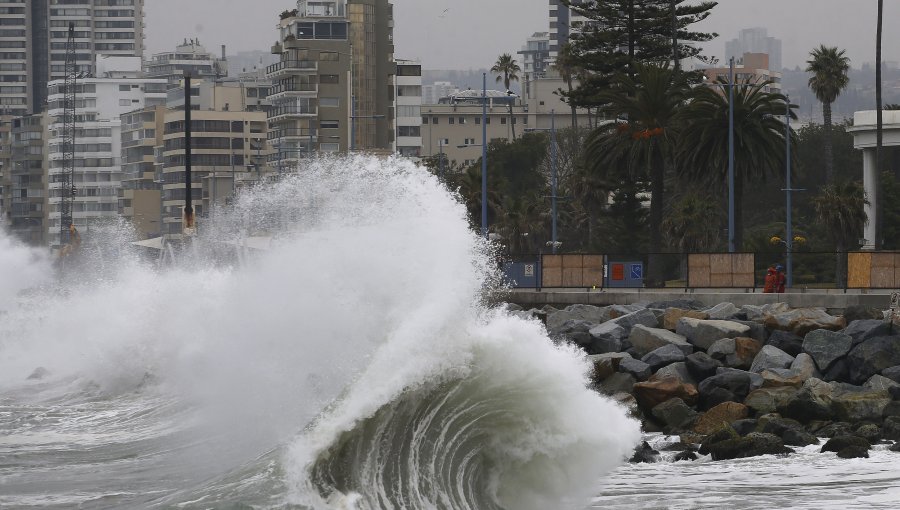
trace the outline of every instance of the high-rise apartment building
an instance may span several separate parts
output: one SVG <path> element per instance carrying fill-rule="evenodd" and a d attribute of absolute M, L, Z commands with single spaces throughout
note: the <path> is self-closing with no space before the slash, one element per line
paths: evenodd
<path fill-rule="evenodd" d="M 47 142 L 49 117 L 45 112 L 12 119 L 11 125 L 10 140 L 11 146 L 9 176 L 10 192 L 11 197 L 8 206 L 10 230 L 22 241 L 34 245 L 45 245 L 47 229 Z"/>
<path fill-rule="evenodd" d="M 767 28 L 748 28 L 740 31 L 738 37 L 726 42 L 725 51 L 725 59 L 726 63 L 732 56 L 737 61 L 741 59 L 746 53 L 767 54 L 769 63 L 768 69 L 780 73 L 782 70 L 782 43 L 780 39 L 768 36 Z"/>
<path fill-rule="evenodd" d="M 18 115 L 43 111 L 46 107 L 48 81 L 65 78 L 65 62 L 69 23 L 74 24 L 76 65 L 78 72 L 88 76 L 92 71 L 97 54 L 139 56 L 143 55 L 143 0 L 0 0 L 0 97 L 0 113 Z"/>
<path fill-rule="evenodd" d="M 185 40 L 186 41 L 176 47 L 175 51 L 154 54 L 150 60 L 145 63 L 146 76 L 152 78 L 167 78 L 171 88 L 177 87 L 183 78 L 185 71 L 190 71 L 194 78 L 214 80 L 228 76 L 228 65 L 223 46 L 221 58 L 207 51 L 205 47 L 201 45 L 197 39 Z"/>
<path fill-rule="evenodd" d="M 104 76 L 80 79 L 76 85 L 75 148 L 75 168 L 74 183 L 76 191 L 73 213 L 74 224 L 81 230 L 104 217 L 115 217 L 118 212 L 118 192 L 122 179 L 121 154 L 121 115 L 127 112 L 165 103 L 167 83 L 165 79 L 149 79 L 141 77 L 141 59 L 137 57 L 111 57 L 102 64 L 109 70 Z M 59 246 L 61 187 L 60 177 L 63 167 L 64 80 L 56 80 L 49 84 L 49 109 L 50 121 L 49 150 L 48 239 L 51 246 Z M 119 65 L 112 64 L 115 59 Z"/>
<path fill-rule="evenodd" d="M 554 60 L 558 54 L 560 48 L 568 42 L 573 31 L 577 31 L 579 25 L 589 20 L 573 11 L 559 0 L 549 0 L 549 59 Z M 573 0 L 571 3 L 575 5 L 588 2 L 588 0 Z"/>
<path fill-rule="evenodd" d="M 420 62 L 397 60 L 396 67 L 395 90 L 397 94 L 396 101 L 396 141 L 394 152 L 406 157 L 416 158 L 420 156 L 422 141 L 421 131 L 422 121 L 421 107 L 422 103 L 422 71 Z"/>
<path fill-rule="evenodd" d="M 518 53 L 520 55 L 524 86 L 523 95 L 528 95 L 530 83 L 536 79 L 543 78 L 550 65 L 550 34 L 546 32 L 537 32 L 527 39 L 526 43 Z"/>
<path fill-rule="evenodd" d="M 279 25 L 279 42 L 271 49 L 281 57 L 279 62 L 268 67 L 267 72 L 273 84 L 270 93 L 269 130 L 275 157 L 288 169 L 299 159 L 317 152 L 336 152 L 351 149 L 390 149 L 393 143 L 394 112 L 393 107 L 395 66 L 393 60 L 393 6 L 386 0 L 298 0 L 296 9 L 282 13 Z"/>

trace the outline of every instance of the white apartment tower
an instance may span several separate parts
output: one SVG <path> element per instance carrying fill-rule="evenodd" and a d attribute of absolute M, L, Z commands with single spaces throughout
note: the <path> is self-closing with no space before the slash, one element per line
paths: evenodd
<path fill-rule="evenodd" d="M 3 87 L 0 91 L 0 113 L 4 110 L 17 115 L 40 112 L 46 109 L 48 81 L 64 78 L 68 27 L 71 22 L 75 27 L 75 52 L 78 71 L 87 75 L 93 73 L 93 62 L 98 54 L 134 56 L 142 56 L 144 48 L 143 17 L 143 0 L 0 0 L 0 78 Z"/>
<path fill-rule="evenodd" d="M 201 45 L 198 39 L 185 39 L 183 43 L 176 46 L 175 51 L 154 54 L 151 59 L 145 63 L 146 77 L 151 78 L 166 78 L 169 82 L 171 88 L 178 87 L 186 71 L 190 71 L 193 78 L 202 79 L 218 79 L 228 75 L 228 67 L 223 45 L 221 58 L 207 51 L 205 47 Z"/>
<path fill-rule="evenodd" d="M 109 57 L 103 65 L 110 70 L 102 76 L 79 79 L 76 88 L 75 143 L 74 182 L 76 191 L 73 215 L 74 224 L 82 232 L 89 231 L 91 225 L 105 218 L 116 217 L 118 209 L 118 192 L 122 179 L 121 152 L 121 114 L 149 106 L 165 104 L 167 83 L 165 79 L 153 79 L 141 78 L 141 60 L 137 57 Z M 48 240 L 51 247 L 59 246 L 61 188 L 60 177 L 63 167 L 63 154 L 64 80 L 56 80 L 49 83 L 48 112 L 50 116 L 48 162 Z"/>
<path fill-rule="evenodd" d="M 568 42 L 571 34 L 576 31 L 578 26 L 588 20 L 574 12 L 563 4 L 561 0 L 549 0 L 549 56 L 552 62 L 558 54 L 560 48 Z M 588 0 L 572 0 L 571 4 L 575 5 L 588 2 Z"/>
<path fill-rule="evenodd" d="M 395 124 L 396 122 L 395 153 L 405 157 L 416 158 L 420 157 L 422 142 L 421 130 L 422 122 L 422 69 L 420 63 L 412 61 L 396 60 L 395 90 L 397 95 L 396 100 Z"/>

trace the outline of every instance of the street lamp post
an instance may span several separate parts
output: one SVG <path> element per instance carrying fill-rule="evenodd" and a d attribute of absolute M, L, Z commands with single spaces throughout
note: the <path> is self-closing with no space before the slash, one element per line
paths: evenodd
<path fill-rule="evenodd" d="M 444 162 L 443 143 L 443 139 L 439 139 L 439 150 L 440 148 L 439 157 L 439 174 L 442 181 L 444 178 Z"/>
<path fill-rule="evenodd" d="M 786 98 L 786 116 L 785 120 L 786 128 L 786 186 L 785 190 L 786 196 L 786 205 L 787 215 L 786 222 L 786 286 L 790 289 L 793 285 L 793 240 L 792 217 L 792 190 L 791 167 L 791 135 L 790 100 L 789 95 Z"/>
<path fill-rule="evenodd" d="M 734 59 L 732 56 L 730 60 L 729 85 L 729 122 L 728 145 L 728 246 L 730 254 L 736 251 L 735 245 L 735 184 L 734 161 Z"/>
<path fill-rule="evenodd" d="M 487 240 L 488 236 L 487 192 L 487 131 L 486 127 L 487 121 L 487 116 L 486 73 L 483 73 L 482 117 L 481 123 L 482 125 L 482 212 L 481 218 L 482 234 Z"/>

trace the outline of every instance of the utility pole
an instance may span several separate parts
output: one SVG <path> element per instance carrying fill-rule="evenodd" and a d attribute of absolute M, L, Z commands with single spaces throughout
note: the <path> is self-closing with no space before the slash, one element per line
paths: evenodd
<path fill-rule="evenodd" d="M 731 57 L 730 62 L 729 85 L 729 122 L 728 145 L 728 245 L 729 253 L 734 253 L 736 249 L 735 244 L 735 185 L 734 162 L 734 61 L 734 57 Z"/>
<path fill-rule="evenodd" d="M 185 122 L 184 140 L 185 142 L 185 204 L 183 214 L 182 234 L 186 237 L 192 236 L 196 233 L 194 210 L 192 206 L 192 117 L 191 94 L 191 70 L 184 70 L 185 85 L 184 89 L 185 99 L 185 112 L 184 116 Z"/>
<path fill-rule="evenodd" d="M 488 225 L 487 202 L 487 135 L 486 131 L 487 117 L 486 73 L 483 73 L 482 117 L 482 208 L 482 215 L 481 219 L 482 235 L 488 240 Z"/>

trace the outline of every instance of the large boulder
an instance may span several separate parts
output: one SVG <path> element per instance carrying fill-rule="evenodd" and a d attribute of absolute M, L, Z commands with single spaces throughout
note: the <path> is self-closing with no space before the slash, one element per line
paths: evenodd
<path fill-rule="evenodd" d="M 629 357 L 630 358 L 624 358 L 619 362 L 618 372 L 625 373 L 632 375 L 637 381 L 643 381 L 649 378 L 652 373 L 652 370 L 650 366 L 642 361 L 634 359 Z"/>
<path fill-rule="evenodd" d="M 704 312 L 696 310 L 670 307 L 665 309 L 665 312 L 663 316 L 663 328 L 669 330 L 673 331 L 676 329 L 678 322 L 681 318 L 686 317 L 704 320 L 710 317 Z"/>
<path fill-rule="evenodd" d="M 591 340 L 587 351 L 593 354 L 600 354 L 614 352 L 619 352 L 623 350 L 623 341 L 629 336 L 624 327 L 614 322 L 610 321 L 592 327 L 588 330 Z"/>
<path fill-rule="evenodd" d="M 643 409 L 650 410 L 661 403 L 673 398 L 681 398 L 686 404 L 691 406 L 695 405 L 698 399 L 698 393 L 696 388 L 692 385 L 684 383 L 673 377 L 651 381 L 636 383 L 633 388 L 632 392 Z"/>
<path fill-rule="evenodd" d="M 629 341 L 634 349 L 643 356 L 661 347 L 668 346 L 675 346 L 683 353 L 682 357 L 693 353 L 693 346 L 682 336 L 665 329 L 647 327 L 641 324 L 638 324 L 633 327 L 629 336 Z"/>
<path fill-rule="evenodd" d="M 699 417 L 694 426 L 694 432 L 701 434 L 710 434 L 724 425 L 722 424 L 728 424 L 748 417 L 748 409 L 745 405 L 734 402 L 724 402 L 713 407 Z"/>
<path fill-rule="evenodd" d="M 547 314 L 547 320 L 546 320 L 548 331 L 553 335 L 565 323 L 571 320 L 579 321 L 583 321 L 595 324 L 602 323 L 610 319 L 609 311 L 611 307 L 599 307 L 591 305 L 579 304 L 569 306 L 562 310 L 552 312 Z"/>
<path fill-rule="evenodd" d="M 722 363 L 714 359 L 706 353 L 702 351 L 698 351 L 686 357 L 685 362 L 688 370 L 695 379 L 700 381 L 709 377 L 715 374 L 717 369 L 723 366 Z"/>
<path fill-rule="evenodd" d="M 766 343 L 767 344 L 778 348 L 790 355 L 795 357 L 802 352 L 803 339 L 800 337 L 788 331 L 776 330 L 769 337 Z"/>
<path fill-rule="evenodd" d="M 764 378 L 763 387 L 781 387 L 785 386 L 800 387 L 810 378 L 822 378 L 816 367 L 813 358 L 805 353 L 800 353 L 791 364 L 790 368 L 786 369 L 781 369 L 775 368 L 763 370 L 760 375 Z"/>
<path fill-rule="evenodd" d="M 654 463 L 659 461 L 660 453 L 654 449 L 645 441 L 636 447 L 632 457 L 630 458 L 629 462 L 634 463 Z"/>
<path fill-rule="evenodd" d="M 706 350 L 716 341 L 723 338 L 734 338 L 746 335 L 750 329 L 748 326 L 731 321 L 717 320 L 703 320 L 687 317 L 683 317 L 679 321 L 676 327 L 676 332 L 681 335 L 687 338 L 689 342 L 699 349 Z"/>
<path fill-rule="evenodd" d="M 855 320 L 849 323 L 847 327 L 840 332 L 847 335 L 853 339 L 853 345 L 856 345 L 870 338 L 881 336 L 890 336 L 892 333 L 892 326 L 890 321 L 886 321 L 882 319 L 869 319 L 865 320 Z"/>
<path fill-rule="evenodd" d="M 608 395 L 614 395 L 620 393 L 631 393 L 637 381 L 633 375 L 627 373 L 617 372 L 604 380 L 600 385 L 600 391 Z"/>
<path fill-rule="evenodd" d="M 735 354 L 735 338 L 723 338 L 714 342 L 707 350 L 707 354 L 714 359 L 721 362 L 724 366 L 727 356 Z"/>
<path fill-rule="evenodd" d="M 704 311 L 709 315 L 709 319 L 720 320 L 730 319 L 737 314 L 741 311 L 733 304 L 729 302 L 723 302 L 725 303 L 720 303 Z"/>
<path fill-rule="evenodd" d="M 854 423 L 865 421 L 877 421 L 881 419 L 885 408 L 891 401 L 888 392 L 883 390 L 873 390 L 868 388 L 839 383 L 832 383 L 834 390 L 831 396 L 833 414 L 838 420 Z"/>
<path fill-rule="evenodd" d="M 651 414 L 658 420 L 666 425 L 671 430 L 682 430 L 690 428 L 696 421 L 699 415 L 695 410 L 690 407 L 680 398 L 676 397 L 659 404 L 651 409 Z"/>
<path fill-rule="evenodd" d="M 816 378 L 810 378 L 803 385 L 797 393 L 784 405 L 778 407 L 778 412 L 784 416 L 806 423 L 817 420 L 829 420 L 833 419 L 832 405 L 834 389 L 832 383 L 828 383 Z"/>
<path fill-rule="evenodd" d="M 609 318 L 614 319 L 645 309 L 646 307 L 639 305 L 635 304 L 621 305 L 616 304 L 609 307 Z"/>
<path fill-rule="evenodd" d="M 894 416 L 886 417 L 882 429 L 882 435 L 884 439 L 896 441 L 900 441 L 900 417 Z"/>
<path fill-rule="evenodd" d="M 750 372 L 759 373 L 769 369 L 785 369 L 790 367 L 795 358 L 778 348 L 771 345 L 764 345 L 754 359 L 750 368 Z"/>
<path fill-rule="evenodd" d="M 799 389 L 787 386 L 781 387 L 766 387 L 754 390 L 750 392 L 744 401 L 744 405 L 753 411 L 758 415 L 762 415 L 775 412 L 780 408 L 786 405 L 797 393 Z"/>
<path fill-rule="evenodd" d="M 845 356 L 851 349 L 853 342 L 851 337 L 842 333 L 822 329 L 809 332 L 804 338 L 803 345 L 803 350 L 813 358 L 819 370 L 824 372 L 828 370 L 835 361 Z"/>
<path fill-rule="evenodd" d="M 637 325 L 642 325 L 651 328 L 657 328 L 659 322 L 656 315 L 652 310 L 643 308 L 610 320 L 612 322 L 624 328 L 626 332 L 626 336 L 630 335 L 633 328 Z"/>
<path fill-rule="evenodd" d="M 829 315 L 824 308 L 800 308 L 781 313 L 769 314 L 765 316 L 764 320 L 765 326 L 772 330 L 781 330 L 790 331 L 800 336 L 804 336 L 811 331 L 819 329 L 825 329 L 837 331 L 845 327 L 846 323 L 843 317 Z"/>
<path fill-rule="evenodd" d="M 848 448 L 861 449 L 866 453 L 871 447 L 869 441 L 861 437 L 853 435 L 844 435 L 840 436 L 836 436 L 828 440 L 823 446 L 820 451 L 823 453 L 826 452 L 832 452 L 839 453 Z"/>
<path fill-rule="evenodd" d="M 882 321 L 884 318 L 884 313 L 881 309 L 859 305 L 851 305 L 844 309 L 843 316 L 848 323 L 864 320 L 877 320 Z"/>
<path fill-rule="evenodd" d="M 773 434 L 754 432 L 745 436 L 734 439 L 730 439 L 713 444 L 709 448 L 710 454 L 713 460 L 725 460 L 758 456 L 765 455 L 775 455 L 793 453 L 793 450 L 784 446 L 782 439 Z"/>
<path fill-rule="evenodd" d="M 896 382 L 900 383 L 900 366 L 893 366 L 882 370 L 881 375 Z"/>
<path fill-rule="evenodd" d="M 723 338 L 713 343 L 708 350 L 708 354 L 714 359 L 721 361 L 727 366 L 732 368 L 745 369 L 750 369 L 754 359 L 761 350 L 761 344 L 752 338 L 744 337 L 736 338 Z"/>
<path fill-rule="evenodd" d="M 701 381 L 698 389 L 704 407 L 708 409 L 726 401 L 739 402 L 743 402 L 751 390 L 752 381 L 749 373 L 737 371 L 725 371 Z"/>
<path fill-rule="evenodd" d="M 641 358 L 641 361 L 648 364 L 654 372 L 655 371 L 673 363 L 685 360 L 685 353 L 677 346 L 672 344 L 668 344 L 653 350 Z"/>
<path fill-rule="evenodd" d="M 867 380 L 863 387 L 871 390 L 882 391 L 889 393 L 891 387 L 900 388 L 900 384 L 884 376 L 876 374 Z"/>
<path fill-rule="evenodd" d="M 900 365 L 900 336 L 882 336 L 867 339 L 851 349 L 847 357 L 850 383 L 861 384 L 873 375 L 887 368 Z"/>
<path fill-rule="evenodd" d="M 659 369 L 649 380 L 653 381 L 669 377 L 673 377 L 684 383 L 696 386 L 697 380 L 688 370 L 686 362 L 675 362 Z"/>
<path fill-rule="evenodd" d="M 613 374 L 617 372 L 619 360 L 613 361 L 611 358 L 606 357 L 602 358 L 588 359 L 592 367 L 591 376 L 591 380 L 596 383 L 601 382 Z"/>
<path fill-rule="evenodd" d="M 742 313 L 746 315 L 747 319 L 753 321 L 763 321 L 767 315 L 775 315 L 781 313 L 787 312 L 791 309 L 787 303 L 769 303 L 771 304 L 759 305 L 742 305 L 740 309 Z"/>
<path fill-rule="evenodd" d="M 562 338 L 568 341 L 576 344 L 580 346 L 586 347 L 590 345 L 593 339 L 589 332 L 594 323 L 581 320 L 570 320 L 565 322 L 549 332 L 554 338 Z"/>
<path fill-rule="evenodd" d="M 763 345 L 765 345 L 770 334 L 763 324 L 755 321 L 751 321 L 732 319 L 732 322 L 748 326 L 750 329 L 744 336 L 751 338 L 759 342 Z"/>

